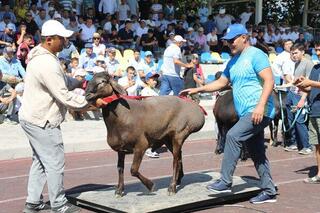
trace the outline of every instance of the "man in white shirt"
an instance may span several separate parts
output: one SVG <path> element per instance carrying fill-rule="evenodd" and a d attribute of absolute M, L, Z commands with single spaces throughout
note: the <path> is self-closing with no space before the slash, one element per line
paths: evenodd
<path fill-rule="evenodd" d="M 93 36 L 93 51 L 97 56 L 100 55 L 105 55 L 106 47 L 104 44 L 100 43 L 101 41 L 101 35 L 98 33 L 94 33 Z"/>
<path fill-rule="evenodd" d="M 118 82 L 127 92 L 129 96 L 136 96 L 137 94 L 138 89 L 139 89 L 145 86 L 145 85 L 141 80 L 137 74 L 135 69 L 131 66 L 130 65 L 127 69 L 127 75 L 119 79 Z"/>
<path fill-rule="evenodd" d="M 234 18 L 232 16 L 224 14 L 226 13 L 226 12 L 225 8 L 220 8 L 219 13 L 216 17 L 215 15 L 215 22 L 217 30 L 217 34 L 219 39 L 223 36 L 223 31 L 227 29 L 230 24 L 231 26 L 232 21 Z"/>
<path fill-rule="evenodd" d="M 265 33 L 263 38 L 264 38 L 265 43 L 269 45 L 269 46 L 273 46 L 275 42 L 275 38 L 272 30 L 270 29 L 266 32 L 268 33 Z"/>
<path fill-rule="evenodd" d="M 100 0 L 100 2 L 98 8 L 99 12 L 105 14 L 110 13 L 108 14 L 113 15 L 117 13 L 118 11 L 118 5 L 117 0 Z"/>
<path fill-rule="evenodd" d="M 147 34 L 149 28 L 146 25 L 146 21 L 142 19 L 141 21 L 140 19 L 140 25 L 137 29 L 135 33 L 135 34 L 137 37 L 137 38 L 136 42 L 139 46 L 141 38 L 143 34 Z"/>
<path fill-rule="evenodd" d="M 96 27 L 93 25 L 93 21 L 91 17 L 87 17 L 85 24 L 80 25 L 81 29 L 80 37 L 83 42 L 92 42 L 93 35 L 96 31 Z"/>
<path fill-rule="evenodd" d="M 241 24 L 244 26 L 246 26 L 246 24 L 249 20 L 252 14 L 252 8 L 249 6 L 247 6 L 246 11 L 242 13 L 241 13 L 240 17 L 241 21 Z"/>
<path fill-rule="evenodd" d="M 137 0 L 127 0 L 127 3 L 130 9 L 131 14 L 134 15 L 140 15 L 138 14 L 139 10 L 139 5 Z"/>
<path fill-rule="evenodd" d="M 293 44 L 294 43 L 290 40 L 285 40 L 284 39 L 283 44 L 284 51 L 278 55 L 277 56 L 272 65 L 272 70 L 274 75 L 277 78 L 283 79 L 284 78 L 284 74 L 293 74 L 294 64 L 294 63 L 291 59 L 290 54 L 290 50 Z M 275 82 L 280 84 L 283 82 L 279 81 L 281 82 Z"/>
<path fill-rule="evenodd" d="M 139 64 L 141 63 L 140 52 L 138 49 L 135 49 L 134 52 L 134 57 L 130 59 L 129 60 L 128 64 L 130 65 L 128 66 L 132 66 L 136 69 L 134 70 L 138 70 Z"/>
<path fill-rule="evenodd" d="M 169 46 L 166 49 L 163 56 L 162 75 L 160 91 L 160 95 L 168 95 L 172 90 L 174 95 L 179 95 L 179 92 L 183 89 L 183 85 L 184 83 L 181 77 L 180 76 L 180 71 L 181 67 L 189 68 L 192 67 L 192 64 L 187 64 L 183 63 L 181 59 L 182 59 L 181 49 L 180 49 L 186 40 L 182 38 L 179 34 L 174 37 L 174 42 Z"/>
<path fill-rule="evenodd" d="M 130 12 L 130 8 L 126 2 L 126 0 L 121 0 L 121 4 L 120 4 L 118 9 L 119 13 L 119 19 L 121 24 L 124 23 L 125 20 L 129 18 L 131 14 Z"/>

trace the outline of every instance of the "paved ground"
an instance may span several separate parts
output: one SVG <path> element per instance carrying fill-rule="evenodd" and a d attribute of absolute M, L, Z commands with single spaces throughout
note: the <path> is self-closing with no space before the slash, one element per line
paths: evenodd
<path fill-rule="evenodd" d="M 284 152 L 281 147 L 268 147 L 268 154 L 272 170 L 273 177 L 279 188 L 278 202 L 274 204 L 251 205 L 247 200 L 236 203 L 230 204 L 211 209 L 203 210 L 198 212 L 242 212 L 273 212 L 277 213 L 282 212 L 290 213 L 301 212 L 311 213 L 320 212 L 319 207 L 320 200 L 319 193 L 320 185 L 307 185 L 301 182 L 305 177 L 315 174 L 315 163 L 314 156 L 302 156 L 295 153 Z M 109 184 L 116 183 L 117 179 L 116 160 L 116 153 L 111 150 L 103 151 L 72 153 L 66 155 L 65 186 L 68 189 L 81 185 L 90 184 Z M 0 161 L 0 213 L 12 213 L 21 212 L 25 201 L 27 180 L 29 167 L 31 162 L 30 158 L 24 159 Z M 215 141 L 211 140 L 187 141 L 183 149 L 183 156 L 184 168 L 186 173 L 191 172 L 207 170 L 219 171 L 221 160 L 221 156 L 217 156 L 213 152 Z M 152 179 L 171 175 L 172 158 L 170 153 L 164 151 L 159 159 L 153 159 L 145 158 L 141 166 L 141 172 L 148 177 Z M 236 175 L 241 176 L 257 176 L 252 162 L 250 160 L 246 162 L 240 162 L 236 171 Z M 125 167 L 125 182 L 137 181 L 136 178 L 131 177 L 129 173 L 132 159 L 132 155 L 127 155 Z M 45 191 L 45 198 L 47 199 L 46 189 Z M 90 212 L 85 210 L 81 212 Z"/>

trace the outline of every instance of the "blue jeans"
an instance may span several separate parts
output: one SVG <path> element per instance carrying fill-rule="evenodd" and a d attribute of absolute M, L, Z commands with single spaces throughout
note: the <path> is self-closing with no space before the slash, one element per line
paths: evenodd
<path fill-rule="evenodd" d="M 240 118 L 238 122 L 229 130 L 226 137 L 226 141 L 222 163 L 221 168 L 221 180 L 226 184 L 232 184 L 232 177 L 234 173 L 241 151 L 244 142 L 248 143 L 247 144 L 248 150 L 253 161 L 261 182 L 261 188 L 269 195 L 275 195 L 276 193 L 275 186 L 272 180 L 269 163 L 265 153 L 264 138 L 264 128 L 270 124 L 271 119 L 267 117 L 264 117 L 261 123 L 257 125 L 254 125 L 251 120 L 252 113 L 250 113 Z"/>
<path fill-rule="evenodd" d="M 299 150 L 303 149 L 304 148 L 310 148 L 308 132 L 307 124 L 305 123 L 304 122 L 305 118 L 305 114 L 302 112 L 298 117 L 294 126 L 291 130 L 290 133 L 290 139 L 286 145 L 288 146 L 293 145 L 297 145 Z M 291 112 L 291 106 L 296 106 L 299 101 L 300 101 L 301 97 L 301 96 L 290 91 L 289 91 L 286 98 L 286 108 L 289 125 L 291 125 L 294 120 L 295 116 L 295 113 Z"/>
<path fill-rule="evenodd" d="M 179 77 L 170 76 L 166 75 L 163 75 L 161 78 L 160 95 L 169 95 L 170 92 L 173 91 L 174 95 L 178 96 L 180 92 L 183 88 L 183 84 L 184 84 L 183 80 Z"/>

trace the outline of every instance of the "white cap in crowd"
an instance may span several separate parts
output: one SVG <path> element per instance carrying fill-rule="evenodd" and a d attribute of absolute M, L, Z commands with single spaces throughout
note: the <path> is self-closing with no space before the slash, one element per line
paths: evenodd
<path fill-rule="evenodd" d="M 185 38 L 184 40 L 182 36 L 178 35 L 177 34 L 174 38 L 174 41 L 179 42 L 186 42 L 186 41 Z"/>
<path fill-rule="evenodd" d="M 52 36 L 57 35 L 63 37 L 71 37 L 74 32 L 65 28 L 63 24 L 58 21 L 54 20 L 48 20 L 43 24 L 41 32 L 41 36 Z"/>

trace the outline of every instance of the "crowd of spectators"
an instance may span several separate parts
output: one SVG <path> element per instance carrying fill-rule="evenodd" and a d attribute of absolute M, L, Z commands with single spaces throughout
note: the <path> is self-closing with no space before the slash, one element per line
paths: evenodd
<path fill-rule="evenodd" d="M 127 90 L 129 95 L 140 95 L 142 89 L 149 86 L 145 77 L 150 73 L 158 73 L 159 77 L 155 78 L 159 83 L 151 88 L 157 93 L 162 76 L 161 68 L 164 50 L 175 42 L 175 36 L 180 36 L 186 40 L 181 47 L 183 59 L 193 65 L 190 72 L 181 69 L 182 77 L 185 73 L 185 81 L 186 85 L 200 85 L 205 83 L 204 75 L 199 64 L 201 54 L 206 52 L 231 53 L 226 41 L 220 40 L 229 25 L 233 23 L 240 23 L 246 26 L 250 36 L 250 43 L 268 54 L 272 52 L 279 53 L 283 51 L 282 42 L 288 40 L 301 44 L 308 50 L 312 44 L 313 36 L 309 29 L 303 30 L 297 26 L 291 27 L 284 25 L 275 26 L 272 22 L 265 24 L 254 25 L 254 8 L 248 5 L 245 11 L 234 16 L 230 15 L 224 7 L 213 8 L 213 13 L 209 15 L 208 4 L 203 0 L 199 5 L 195 2 L 187 6 L 185 12 L 178 11 L 172 0 L 160 1 L 156 0 L 56 0 L 17 0 L 15 1 L 2 1 L 0 16 L 0 67 L 2 74 L 2 81 L 14 88 L 18 85 L 23 88 L 23 81 L 30 51 L 41 42 L 41 28 L 44 22 L 51 19 L 59 21 L 68 29 L 74 31 L 73 35 L 65 41 L 64 49 L 57 55 L 67 75 L 85 81 L 91 80 L 93 73 L 107 72 L 115 78 Z M 82 90 L 77 90 L 74 92 L 83 93 L 86 85 L 84 82 Z M 11 114 L 6 113 L 7 120 L 12 121 Z M 11 94 L 4 93 L 2 98 Z M 178 95 L 178 90 L 173 92 Z"/>

